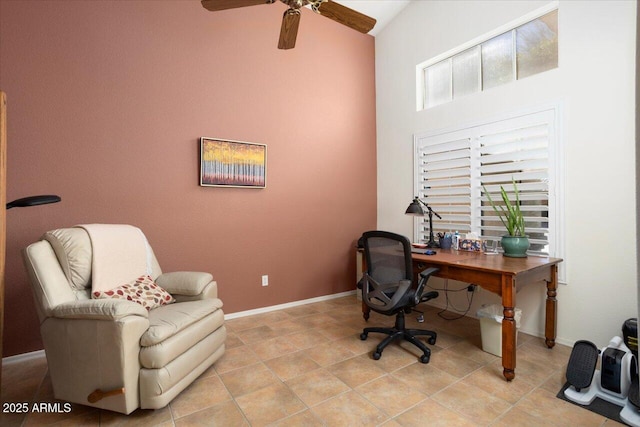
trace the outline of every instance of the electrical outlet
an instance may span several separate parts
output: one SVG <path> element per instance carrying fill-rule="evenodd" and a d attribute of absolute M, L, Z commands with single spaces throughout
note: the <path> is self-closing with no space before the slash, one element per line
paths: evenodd
<path fill-rule="evenodd" d="M 268 275 L 262 275 L 262 286 L 268 286 L 269 282 L 268 284 Z"/>

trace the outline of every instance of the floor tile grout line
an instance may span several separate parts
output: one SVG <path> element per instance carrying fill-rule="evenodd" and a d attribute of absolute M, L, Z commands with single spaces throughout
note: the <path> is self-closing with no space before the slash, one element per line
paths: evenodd
<path fill-rule="evenodd" d="M 386 422 L 393 419 L 398 416 L 412 409 L 421 404 L 426 400 L 431 397 L 419 391 L 417 391 L 425 397 L 418 402 L 403 410 L 399 413 L 393 416 L 385 411 L 377 405 L 355 388 L 351 389 L 358 393 L 372 405 L 377 409 L 385 413 L 389 418 Z M 360 385 L 357 387 L 363 386 L 372 382 L 383 377 L 381 377 L 380 377 L 367 382 Z M 382 376 L 391 376 L 391 373 L 387 373 Z M 402 380 L 395 378 L 399 381 L 403 381 Z"/>

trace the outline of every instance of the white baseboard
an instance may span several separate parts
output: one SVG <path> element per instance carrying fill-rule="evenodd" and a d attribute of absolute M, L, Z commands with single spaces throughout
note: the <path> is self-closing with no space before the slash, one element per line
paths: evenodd
<path fill-rule="evenodd" d="M 312 303 L 320 302 L 343 297 L 355 294 L 355 290 L 335 294 L 323 296 L 287 303 L 249 310 L 226 314 L 225 315 L 225 320 L 233 319 L 252 315 L 265 313 L 278 310 L 299 306 Z"/>
<path fill-rule="evenodd" d="M 6 366 L 11 364 L 25 362 L 33 359 L 44 358 L 45 356 L 45 352 L 46 351 L 42 350 L 35 351 L 2 358 L 2 364 Z"/>

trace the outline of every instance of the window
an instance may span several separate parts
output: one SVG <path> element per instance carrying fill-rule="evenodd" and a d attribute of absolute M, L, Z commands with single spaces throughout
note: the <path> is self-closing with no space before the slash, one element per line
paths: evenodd
<path fill-rule="evenodd" d="M 513 68 L 514 57 L 513 48 L 513 36 L 512 31 L 498 36 L 497 36 L 481 44 L 482 60 L 482 64 L 481 69 L 483 89 L 487 89 L 513 81 L 515 74 Z"/>
<path fill-rule="evenodd" d="M 558 67 L 558 17 L 557 2 L 506 26 L 489 35 L 483 36 L 444 54 L 418 65 L 418 110 L 429 108 L 448 102 L 463 96 L 485 90 Z"/>
<path fill-rule="evenodd" d="M 434 220 L 434 232 L 475 232 L 483 239 L 498 240 L 505 234 L 505 230 L 483 191 L 483 186 L 490 192 L 494 201 L 501 200 L 499 194 L 501 185 L 512 197 L 513 191 L 512 179 L 517 183 L 527 232 L 531 242 L 530 254 L 547 255 L 560 258 L 563 251 L 560 235 L 562 228 L 561 204 L 560 151 L 557 128 L 559 107 L 508 117 L 500 120 L 446 131 L 424 134 L 416 134 L 414 138 L 415 184 L 415 193 L 443 218 Z M 416 217 L 414 237 L 416 242 L 428 241 L 429 228 L 428 217 Z"/>
<path fill-rule="evenodd" d="M 453 70 L 453 97 L 455 98 L 480 91 L 481 84 L 480 75 L 480 47 L 477 46 L 453 56 L 452 60 Z"/>

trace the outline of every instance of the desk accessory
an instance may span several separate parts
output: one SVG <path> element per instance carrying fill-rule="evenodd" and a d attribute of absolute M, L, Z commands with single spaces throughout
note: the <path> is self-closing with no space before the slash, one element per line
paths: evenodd
<path fill-rule="evenodd" d="M 450 249 L 452 246 L 452 237 L 450 233 L 444 233 L 446 234 L 438 233 L 439 240 L 439 244 L 440 248 L 445 249 Z"/>
<path fill-rule="evenodd" d="M 427 247 L 432 248 L 436 248 L 440 246 L 435 240 L 433 229 L 433 215 L 437 216 L 439 219 L 443 219 L 440 215 L 433 211 L 429 205 L 415 196 L 413 200 L 408 207 L 405 212 L 405 214 L 417 216 L 424 216 L 425 214 L 424 210 L 421 205 L 421 204 L 426 207 L 428 211 L 429 223 L 429 240 L 427 243 Z"/>
<path fill-rule="evenodd" d="M 483 248 L 483 244 L 482 240 L 478 239 L 462 239 L 459 241 L 459 245 L 458 249 L 462 251 L 478 252 L 482 252 Z"/>
<path fill-rule="evenodd" d="M 485 240 L 484 242 L 484 246 L 485 254 L 488 255 L 493 255 L 498 253 L 497 242 L 496 240 Z"/>

